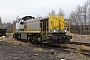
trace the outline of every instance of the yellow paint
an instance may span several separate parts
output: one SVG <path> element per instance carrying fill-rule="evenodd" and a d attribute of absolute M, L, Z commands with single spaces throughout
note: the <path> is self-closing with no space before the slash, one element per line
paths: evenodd
<path fill-rule="evenodd" d="M 64 29 L 64 24 L 65 24 L 64 20 L 64 16 L 62 16 L 50 15 L 49 18 L 49 29 L 51 29 L 55 28 L 59 30 L 59 29 L 62 30 Z"/>
<path fill-rule="evenodd" d="M 66 22 L 65 20 L 65 27 L 67 28 L 67 32 L 70 33 L 70 25 L 71 21 L 67 20 Z"/>
<path fill-rule="evenodd" d="M 16 30 L 16 26 L 13 26 L 13 32 L 14 34 Z"/>

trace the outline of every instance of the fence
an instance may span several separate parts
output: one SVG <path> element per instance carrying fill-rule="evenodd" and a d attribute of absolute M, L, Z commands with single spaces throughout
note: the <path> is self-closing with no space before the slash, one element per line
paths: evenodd
<path fill-rule="evenodd" d="M 75 26 L 70 26 L 70 32 L 72 33 L 84 35 L 89 35 L 90 33 L 90 26 L 89 25 L 85 26 L 81 26 L 77 25 Z"/>

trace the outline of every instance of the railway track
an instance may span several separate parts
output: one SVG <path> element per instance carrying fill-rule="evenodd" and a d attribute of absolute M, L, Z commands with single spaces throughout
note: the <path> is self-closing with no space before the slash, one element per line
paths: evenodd
<path fill-rule="evenodd" d="M 83 50 L 82 49 L 81 54 L 88 56 L 90 56 L 90 50 Z"/>
<path fill-rule="evenodd" d="M 82 44 L 86 46 L 90 46 L 90 43 L 86 43 L 80 42 L 71 42 L 68 44 L 71 44 L 82 45 Z"/>
<path fill-rule="evenodd" d="M 67 52 L 72 53 L 72 52 L 75 53 L 79 53 L 86 56 L 90 56 L 90 50 L 82 50 L 82 48 L 79 52 L 78 49 L 79 48 L 73 47 L 56 47 L 58 48 L 54 48 L 56 49 Z M 69 43 L 70 45 L 75 44 L 76 46 L 80 45 L 84 45 L 90 47 L 90 43 L 77 42 L 71 42 Z"/>
<path fill-rule="evenodd" d="M 82 50 L 82 49 L 78 52 L 86 56 L 90 56 L 90 47 L 90 43 L 77 42 L 71 42 L 68 44 L 72 45 L 73 44 L 77 46 L 80 45 L 84 45 L 88 47 L 89 47 L 89 50 Z M 74 48 L 71 47 L 71 49 L 74 49 L 73 53 L 79 53 L 76 51 L 74 51 L 78 49 L 76 48 L 72 47 Z M 83 48 L 83 47 L 82 46 L 82 48 Z M 65 51 L 65 50 L 64 49 L 64 51 Z M 68 49 L 68 51 L 69 51 L 69 50 Z"/>
<path fill-rule="evenodd" d="M 50 49 L 59 50 L 64 52 L 73 53 L 77 53 L 78 55 L 78 53 L 83 55 L 87 57 L 88 56 L 89 58 L 90 54 L 90 51 L 88 50 L 79 50 L 78 52 L 77 48 L 73 47 L 68 47 L 56 46 L 50 46 L 52 45 L 48 46 L 39 46 L 41 45 L 37 46 L 38 47 Z M 75 45 L 81 45 L 79 43 Z"/>
<path fill-rule="evenodd" d="M 89 57 L 90 55 L 90 51 L 88 50 L 83 50 L 77 51 L 77 48 L 62 48 L 64 49 L 56 48 L 59 50 L 71 53 L 77 53 L 78 55 L 78 53 L 83 55 L 84 56 L 88 57 L 87 56 Z"/>

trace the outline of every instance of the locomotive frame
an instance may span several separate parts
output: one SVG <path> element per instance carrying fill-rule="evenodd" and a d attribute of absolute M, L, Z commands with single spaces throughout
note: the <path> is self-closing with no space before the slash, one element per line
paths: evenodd
<path fill-rule="evenodd" d="M 35 43 L 35 44 L 39 43 L 40 44 L 44 44 L 44 43 L 57 45 L 62 44 L 69 43 L 71 38 L 73 37 L 69 35 L 66 35 L 66 33 L 67 33 L 64 25 L 65 25 L 64 17 L 62 16 L 50 15 L 49 17 L 41 18 L 32 19 L 28 20 L 22 20 L 22 19 L 17 23 L 16 24 L 16 29 L 14 27 L 14 31 L 16 30 L 16 33 L 15 31 L 13 35 L 13 38 L 15 38 L 19 40 L 30 41 L 31 43 Z M 20 28 L 17 28 L 18 27 Z"/>

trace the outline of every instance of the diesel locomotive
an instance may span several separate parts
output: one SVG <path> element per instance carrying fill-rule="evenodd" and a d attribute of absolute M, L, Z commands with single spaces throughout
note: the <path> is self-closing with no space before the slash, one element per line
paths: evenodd
<path fill-rule="evenodd" d="M 44 44 L 48 43 L 46 44 L 52 44 L 56 45 L 68 43 L 70 42 L 70 39 L 72 39 L 72 36 L 66 34 L 67 32 L 67 27 L 66 29 L 65 24 L 66 22 L 64 20 L 64 16 L 52 15 L 45 17 L 41 17 L 35 18 L 31 16 L 27 16 L 19 19 L 17 22 L 15 27 L 14 30 L 13 38 L 20 40 L 23 40 L 28 41 L 32 43 L 37 43 Z"/>

